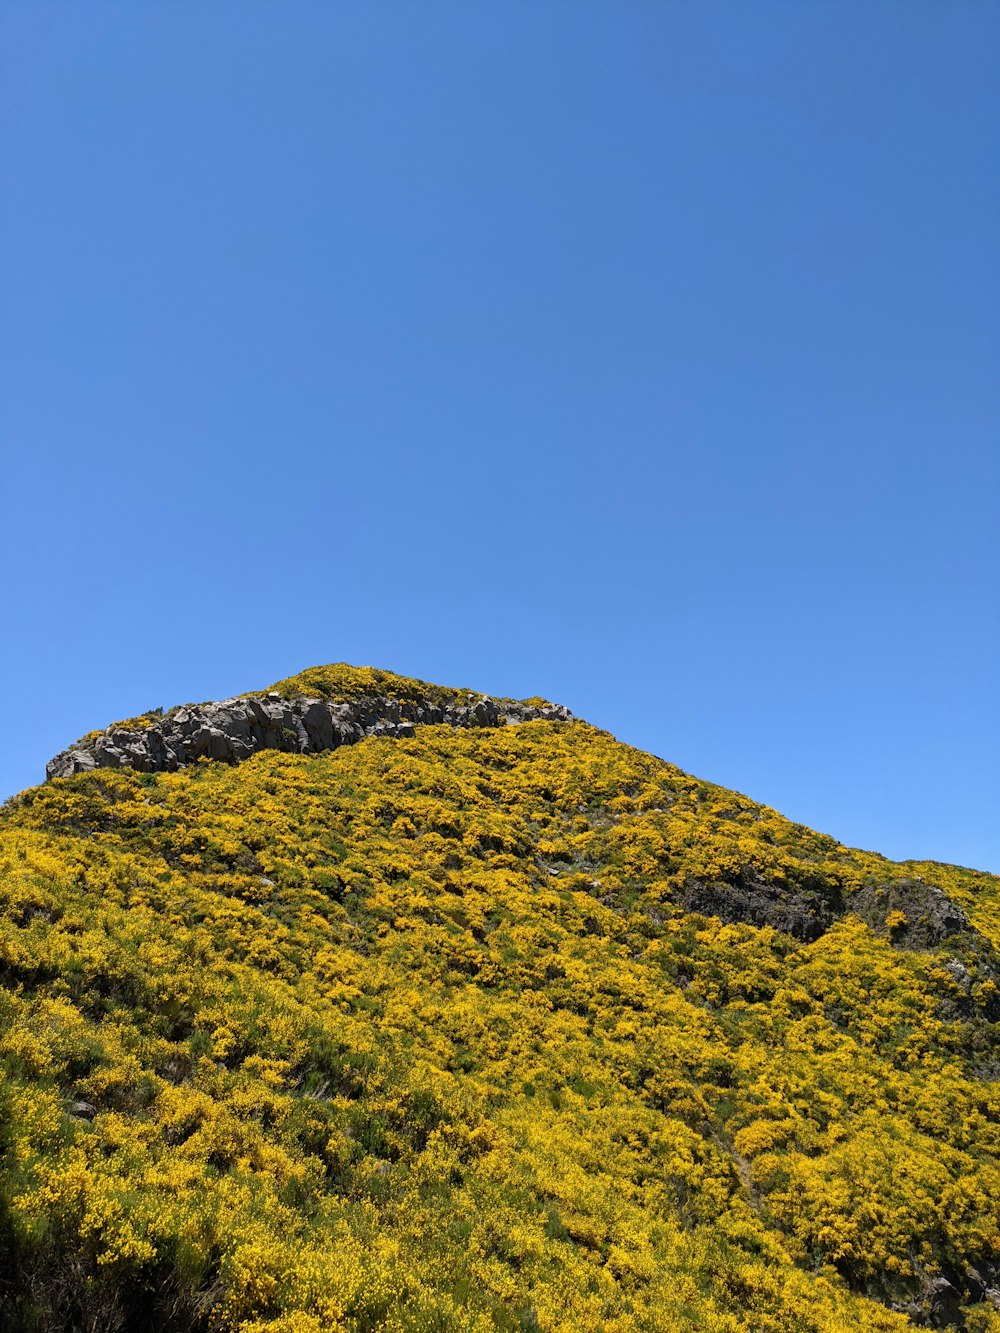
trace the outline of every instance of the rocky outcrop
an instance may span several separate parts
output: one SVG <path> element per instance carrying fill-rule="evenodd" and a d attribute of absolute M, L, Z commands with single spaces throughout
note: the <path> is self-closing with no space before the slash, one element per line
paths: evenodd
<path fill-rule="evenodd" d="M 685 910 L 716 917 L 727 923 L 741 923 L 778 930 L 806 942 L 815 940 L 831 926 L 841 907 L 839 893 L 826 884 L 796 886 L 768 883 L 749 869 L 737 873 L 727 882 L 705 881 L 692 877 L 685 882 L 680 899 Z"/>
<path fill-rule="evenodd" d="M 966 913 L 939 888 L 918 878 L 908 878 L 867 885 L 849 892 L 818 877 L 807 883 L 770 883 L 749 870 L 741 870 L 725 881 L 704 881 L 691 877 L 685 883 L 679 899 L 686 910 L 717 917 L 724 922 L 774 928 L 807 943 L 821 937 L 836 920 L 850 913 L 861 918 L 876 934 L 887 935 L 895 946 L 911 950 L 934 949 L 952 936 L 969 936 L 972 928 Z"/>
<path fill-rule="evenodd" d="M 375 736 L 410 737 L 418 724 L 446 724 L 456 727 L 492 727 L 535 720 L 572 721 L 570 710 L 558 705 L 539 706 L 472 696 L 464 703 L 408 702 L 381 696 L 337 702 L 317 697 L 283 698 L 274 692 L 261 696 L 246 696 L 198 705 L 183 706 L 133 724 L 115 726 L 87 737 L 54 757 L 46 767 L 47 779 L 65 777 L 101 767 L 130 768 L 143 772 L 174 771 L 202 758 L 237 764 L 264 748 L 296 753 L 319 753 Z"/>
<path fill-rule="evenodd" d="M 969 930 L 970 922 L 962 908 L 947 897 L 941 889 L 920 879 L 907 878 L 864 887 L 853 894 L 849 901 L 850 910 L 880 934 L 888 930 L 894 943 L 909 949 L 927 949 L 936 947 L 949 937 Z M 891 916 L 893 924 L 888 924 Z"/>
<path fill-rule="evenodd" d="M 908 1284 L 898 1279 L 895 1286 L 911 1288 L 901 1297 L 894 1293 L 891 1275 L 880 1287 L 875 1283 L 866 1293 L 874 1299 L 883 1301 L 892 1310 L 906 1316 L 918 1327 L 967 1330 L 969 1325 L 963 1315 L 963 1307 L 973 1304 L 983 1304 L 1000 1311 L 1000 1262 L 988 1258 L 962 1268 L 944 1267 L 939 1271 L 927 1274 L 920 1280 Z"/>

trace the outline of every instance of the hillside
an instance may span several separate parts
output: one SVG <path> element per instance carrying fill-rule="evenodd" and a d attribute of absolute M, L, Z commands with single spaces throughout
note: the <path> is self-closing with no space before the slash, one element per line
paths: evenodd
<path fill-rule="evenodd" d="M 241 699 L 147 715 L 83 739 L 58 758 L 54 779 L 9 801 L 0 815 L 0 1329 L 233 1333 L 488 1333 L 493 1330 L 719 1333 L 900 1333 L 919 1324 L 1000 1333 L 1000 880 L 949 865 L 893 862 L 845 847 L 737 794 L 698 780 L 539 699 L 492 701 L 362 668 L 316 668 Z"/>

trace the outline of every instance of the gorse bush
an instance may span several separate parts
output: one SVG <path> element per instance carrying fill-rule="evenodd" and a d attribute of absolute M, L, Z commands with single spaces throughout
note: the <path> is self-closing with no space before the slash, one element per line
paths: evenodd
<path fill-rule="evenodd" d="M 846 848 L 738 795 L 699 781 L 580 722 L 535 722 L 489 730 L 420 727 L 412 739 L 373 739 L 317 757 L 264 751 L 234 768 L 205 761 L 176 774 L 99 770 L 22 793 L 0 817 L 0 1326 L 12 1330 L 204 1330 L 208 1333 L 546 1330 L 815 1333 L 912 1328 L 908 1314 L 1000 1330 L 982 1289 L 1000 1252 L 1000 1103 L 993 948 L 1000 945 L 998 880 L 944 865 L 898 865 Z M 385 688 L 385 675 L 339 667 L 308 671 L 278 689 L 356 698 Z M 934 889 L 967 914 L 967 928 L 912 950 L 899 942 L 935 909 Z M 792 901 L 821 923 L 797 933 L 759 921 Z M 690 909 L 709 892 L 718 911 Z M 935 1296 L 949 1282 L 953 1309 Z"/>

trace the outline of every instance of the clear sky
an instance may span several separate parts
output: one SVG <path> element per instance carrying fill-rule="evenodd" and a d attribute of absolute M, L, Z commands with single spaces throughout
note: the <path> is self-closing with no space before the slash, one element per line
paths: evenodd
<path fill-rule="evenodd" d="M 858 846 L 1000 870 L 998 503 L 1000 499 L 1000 286 L 997 59 L 1000 5 L 962 0 L 799 0 L 298 2 L 7 1 L 0 6 L 0 427 L 2 431 L 1 794 L 40 781 L 46 759 L 85 731 L 147 708 L 244 692 L 319 662 L 347 660 L 495 693 L 551 696 L 620 737 Z"/>

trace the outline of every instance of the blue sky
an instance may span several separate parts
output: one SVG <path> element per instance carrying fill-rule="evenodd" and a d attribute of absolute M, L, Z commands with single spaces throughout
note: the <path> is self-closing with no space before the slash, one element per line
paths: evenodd
<path fill-rule="evenodd" d="M 48 757 L 84 731 L 150 707 L 244 692 L 321 661 L 349 660 L 506 695 L 547 694 L 624 739 L 858 846 L 1000 870 L 998 510 L 1000 475 L 997 9 L 994 3 L 817 3 L 443 2 L 7 3 L 0 10 L 0 418 L 3 470 L 0 794 L 38 782 Z"/>

